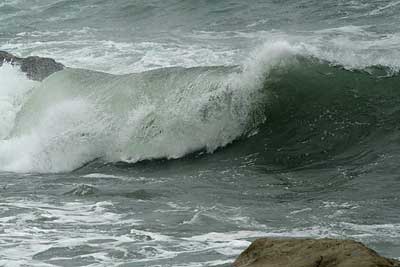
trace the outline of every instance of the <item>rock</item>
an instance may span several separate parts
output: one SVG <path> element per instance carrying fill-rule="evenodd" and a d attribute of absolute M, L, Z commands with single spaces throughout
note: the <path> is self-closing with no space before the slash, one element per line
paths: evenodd
<path fill-rule="evenodd" d="M 15 60 L 20 60 L 20 58 L 18 58 L 13 55 L 9 53 L 4 51 L 0 51 L 0 65 L 2 65 L 4 61 L 9 62 L 11 62 Z"/>
<path fill-rule="evenodd" d="M 239 256 L 233 264 L 236 267 L 400 267 L 400 262 L 395 260 L 385 258 L 380 256 L 374 251 L 368 248 L 361 243 L 355 241 L 349 240 L 321 239 L 283 239 L 263 238 L 255 241 Z"/>
<path fill-rule="evenodd" d="M 20 58 L 13 55 L 9 53 L 4 51 L 0 51 L 0 67 L 4 62 L 8 62 L 12 64 L 20 66 L 21 71 L 25 72 L 30 79 L 38 81 L 41 81 L 53 73 L 64 69 L 64 65 L 53 60 L 55 59 L 32 56 L 25 58 Z"/>

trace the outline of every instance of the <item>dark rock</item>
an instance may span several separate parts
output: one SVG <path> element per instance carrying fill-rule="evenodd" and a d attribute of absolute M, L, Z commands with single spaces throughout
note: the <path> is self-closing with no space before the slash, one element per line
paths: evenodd
<path fill-rule="evenodd" d="M 5 62 L 11 63 L 11 64 L 20 66 L 21 71 L 25 72 L 28 78 L 33 79 L 31 80 L 41 81 L 49 76 L 55 72 L 59 71 L 64 69 L 64 65 L 55 61 L 54 59 L 34 56 L 29 57 L 25 58 L 20 58 L 13 55 L 9 53 L 4 51 L 0 51 L 0 66 Z"/>
<path fill-rule="evenodd" d="M 236 267 L 400 267 L 400 262 L 382 257 L 361 243 L 350 240 L 320 239 L 283 239 L 263 238 L 255 241 L 239 256 L 233 264 Z"/>
<path fill-rule="evenodd" d="M 7 62 L 11 62 L 16 61 L 21 59 L 9 53 L 4 51 L 0 51 L 0 66 L 2 65 L 4 61 Z"/>

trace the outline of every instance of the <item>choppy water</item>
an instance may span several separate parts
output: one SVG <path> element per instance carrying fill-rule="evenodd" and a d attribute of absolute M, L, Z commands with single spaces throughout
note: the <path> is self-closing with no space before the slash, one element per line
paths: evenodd
<path fill-rule="evenodd" d="M 22 56 L 35 55 L 51 57 L 70 67 L 41 82 L 30 81 L 17 69 L 5 63 L 0 69 L 0 266 L 227 266 L 256 237 L 270 236 L 351 238 L 362 241 L 385 256 L 400 258 L 399 173 L 400 85 L 400 1 L 261 1 L 99 1 L 4 0 L 0 4 L 0 49 Z"/>

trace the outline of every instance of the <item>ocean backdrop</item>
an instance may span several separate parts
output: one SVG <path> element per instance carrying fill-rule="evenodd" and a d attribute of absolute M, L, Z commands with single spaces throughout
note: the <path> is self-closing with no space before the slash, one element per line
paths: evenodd
<path fill-rule="evenodd" d="M 0 49 L 22 57 L 35 55 L 53 58 L 68 67 L 39 82 L 30 80 L 15 66 L 5 63 L 0 68 L 0 266 L 11 266 L 228 266 L 256 237 L 321 237 L 348 238 L 361 241 L 385 256 L 400 259 L 400 0 L 317 1 L 313 0 L 289 1 L 135 0 L 0 0 Z"/>

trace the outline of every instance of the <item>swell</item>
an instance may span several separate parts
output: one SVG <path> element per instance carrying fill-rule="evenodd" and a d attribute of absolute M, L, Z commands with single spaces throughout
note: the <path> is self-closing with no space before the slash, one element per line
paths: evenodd
<path fill-rule="evenodd" d="M 272 69 L 267 76 L 263 88 L 270 94 L 269 105 L 265 106 L 264 112 L 268 119 L 258 126 L 258 134 L 249 138 L 245 136 L 232 149 L 229 153 L 245 155 L 256 154 L 256 166 L 276 166 L 276 170 L 286 170 L 294 168 L 305 168 L 316 165 L 333 166 L 339 166 L 343 164 L 367 164 L 373 162 L 376 158 L 399 149 L 400 109 L 400 77 L 389 68 L 382 66 L 373 66 L 363 69 L 348 70 L 341 66 L 332 64 L 315 58 L 296 56 L 295 63 Z M 270 172 L 275 168 L 267 167 Z"/>
<path fill-rule="evenodd" d="M 312 57 L 298 55 L 290 48 L 279 45 L 271 48 L 257 58 L 251 58 L 245 66 L 182 68 L 168 68 L 127 75 L 115 75 L 78 69 L 68 69 L 54 74 L 30 91 L 13 122 L 12 130 L 0 143 L 0 170 L 26 172 L 50 172 L 71 171 L 97 158 L 104 162 L 126 162 L 133 163 L 145 160 L 181 158 L 197 151 L 212 153 L 217 150 L 220 156 L 230 158 L 246 155 L 256 155 L 257 164 L 261 166 L 269 164 L 286 167 L 299 167 L 322 162 L 336 164 L 341 160 L 348 160 L 373 151 L 393 146 L 397 139 L 396 132 L 399 127 L 400 78 L 386 67 L 374 66 L 360 70 L 349 70 Z"/>

